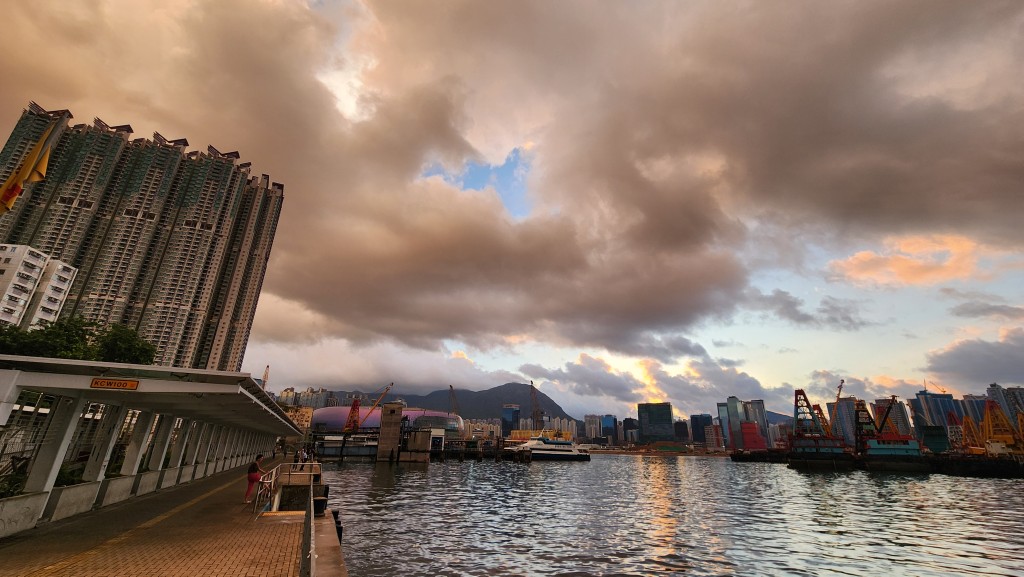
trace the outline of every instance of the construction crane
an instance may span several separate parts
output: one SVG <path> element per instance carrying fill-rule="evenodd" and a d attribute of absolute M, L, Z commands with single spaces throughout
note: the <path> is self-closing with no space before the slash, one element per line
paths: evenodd
<path fill-rule="evenodd" d="M 812 409 L 814 413 L 818 418 L 821 426 L 826 436 L 831 436 L 831 425 L 829 421 L 825 416 L 820 404 L 813 404 Z"/>
<path fill-rule="evenodd" d="M 354 397 L 350 406 L 347 420 L 345 425 L 343 428 L 343 433 L 347 434 L 356 432 L 359 428 L 361 423 L 359 416 L 360 401 L 359 397 Z"/>
<path fill-rule="evenodd" d="M 982 422 L 981 433 L 984 439 L 986 451 L 997 453 L 1020 453 L 1021 449 L 1018 432 L 1014 430 L 1004 412 L 995 400 L 989 399 L 985 403 L 985 416 Z"/>
<path fill-rule="evenodd" d="M 836 399 L 831 413 L 827 422 L 825 422 L 823 418 L 822 424 L 827 436 L 838 435 L 842 434 L 842 429 L 839 425 L 837 418 L 839 411 L 839 405 L 841 394 L 845 381 L 844 379 L 841 379 L 837 389 Z"/>
<path fill-rule="evenodd" d="M 367 420 L 374 410 L 378 407 L 380 403 L 386 395 L 391 389 L 395 384 L 392 382 L 384 388 L 382 393 L 377 398 L 371 406 L 366 416 L 362 418 L 359 422 L 360 427 Z"/>
<path fill-rule="evenodd" d="M 984 442 L 980 433 L 972 418 L 966 414 L 963 419 L 963 449 L 965 453 L 976 455 L 985 453 Z"/>
<path fill-rule="evenodd" d="M 819 416 L 820 410 L 815 412 L 805 392 L 801 389 L 795 389 L 794 414 L 794 428 L 793 435 L 799 437 L 830 437 L 831 435 L 827 433 L 823 421 Z"/>
<path fill-rule="evenodd" d="M 269 378 L 269 372 L 270 368 L 269 364 L 268 364 L 265 369 L 264 373 L 263 374 L 261 386 L 263 390 L 266 390 L 267 385 Z"/>
<path fill-rule="evenodd" d="M 354 397 L 351 405 L 346 423 L 342 432 L 347 434 L 357 432 L 376 408 L 384 397 L 390 390 L 395 383 L 391 383 L 384 388 L 382 393 L 374 402 L 365 416 L 360 419 L 359 414 L 360 405 L 361 405 L 359 397 Z"/>

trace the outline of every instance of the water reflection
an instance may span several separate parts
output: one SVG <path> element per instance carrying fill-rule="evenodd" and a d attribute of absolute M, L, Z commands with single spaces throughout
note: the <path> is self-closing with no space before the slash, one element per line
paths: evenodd
<path fill-rule="evenodd" d="M 362 576 L 521 575 L 822 575 L 1022 575 L 1024 567 L 1018 553 L 1024 545 L 1024 523 L 1019 514 L 1024 501 L 1016 481 L 870 474 L 862 472 L 806 475 L 775 464 L 755 463 L 736 464 L 722 458 L 612 456 L 599 454 L 591 463 L 533 463 L 453 462 L 424 465 L 354 464 L 324 469 L 325 480 L 331 484 L 331 506 L 340 510 L 345 529 L 344 551 L 350 574 Z"/>

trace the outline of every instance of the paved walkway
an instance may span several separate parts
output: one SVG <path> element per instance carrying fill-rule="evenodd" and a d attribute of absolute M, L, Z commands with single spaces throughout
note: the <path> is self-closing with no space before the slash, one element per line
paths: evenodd
<path fill-rule="evenodd" d="M 242 503 L 246 485 L 244 466 L 189 483 L 166 489 L 91 512 L 41 526 L 0 540 L 0 577 L 104 577 L 213 576 L 291 577 L 298 574 L 303 516 L 301 512 L 256 516 L 249 505 Z M 263 463 L 265 469 L 275 466 L 279 461 Z"/>

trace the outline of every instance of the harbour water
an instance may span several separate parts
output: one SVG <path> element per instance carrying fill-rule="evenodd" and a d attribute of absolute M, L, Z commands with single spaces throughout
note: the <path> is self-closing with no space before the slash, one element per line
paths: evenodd
<path fill-rule="evenodd" d="M 596 454 L 590 463 L 447 462 L 424 465 L 359 464 L 325 465 L 324 480 L 331 485 L 329 506 L 339 509 L 344 526 L 343 551 L 350 576 L 470 576 L 767 575 L 883 575 L 887 576 L 1024 575 L 1024 482 L 1017 480 L 955 478 L 943 475 L 897 475 L 861 472 L 801 473 L 776 463 L 735 463 L 726 458 L 613 455 Z"/>

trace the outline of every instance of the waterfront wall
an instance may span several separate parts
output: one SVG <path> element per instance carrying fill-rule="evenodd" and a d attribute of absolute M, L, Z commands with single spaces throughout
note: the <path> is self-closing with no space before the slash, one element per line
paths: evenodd
<path fill-rule="evenodd" d="M 0 538 L 8 536 L 34 527 L 48 501 L 49 492 L 40 492 L 20 495 L 0 500 Z"/>
<path fill-rule="evenodd" d="M 55 521 L 94 509 L 93 508 L 103 481 L 97 481 L 61 487 L 55 487 L 50 492 L 47 504 L 41 518 L 45 521 Z"/>

